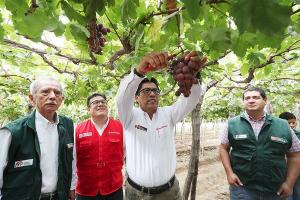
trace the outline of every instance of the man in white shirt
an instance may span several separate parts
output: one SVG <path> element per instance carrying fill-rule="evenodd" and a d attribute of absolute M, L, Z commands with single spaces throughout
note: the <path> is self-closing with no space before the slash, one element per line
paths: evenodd
<path fill-rule="evenodd" d="M 64 99 L 62 86 L 57 80 L 49 77 L 46 77 L 33 82 L 30 86 L 30 93 L 29 98 L 36 109 L 28 116 L 20 118 L 8 124 L 0 130 L 0 200 L 7 200 L 63 200 L 68 199 L 74 200 L 74 192 L 70 191 L 72 171 L 73 149 L 73 135 L 74 131 L 72 119 L 58 115 L 57 111 Z"/>
<path fill-rule="evenodd" d="M 188 97 L 181 96 L 172 106 L 158 107 L 160 91 L 156 79 L 149 79 L 143 77 L 149 69 L 149 65 L 151 65 L 150 70 L 155 71 L 167 67 L 168 63 L 168 57 L 167 53 L 151 53 L 143 58 L 138 66 L 127 76 L 121 81 L 117 96 L 117 110 L 125 131 L 126 165 L 127 177 L 125 195 L 127 200 L 137 200 L 141 199 L 154 200 L 182 200 L 178 181 L 175 176 L 176 164 L 176 154 L 173 129 L 177 122 L 181 121 L 185 116 L 195 108 L 200 99 L 201 87 L 199 84 L 194 84 L 191 89 L 191 95 Z M 186 61 L 196 56 L 195 51 L 185 56 Z M 202 67 L 206 59 L 199 59 L 197 63 Z M 139 104 L 138 108 L 134 107 L 134 99 Z"/>

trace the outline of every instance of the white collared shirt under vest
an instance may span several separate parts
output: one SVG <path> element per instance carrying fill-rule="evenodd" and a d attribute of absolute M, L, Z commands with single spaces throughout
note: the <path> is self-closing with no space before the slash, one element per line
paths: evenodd
<path fill-rule="evenodd" d="M 57 186 L 58 170 L 58 136 L 57 125 L 59 121 L 58 115 L 56 118 L 56 123 L 51 123 L 45 118 L 36 110 L 36 115 L 35 119 L 36 129 L 40 146 L 41 153 L 40 162 L 40 167 L 42 174 L 42 184 L 41 193 L 47 193 L 54 192 Z M 9 130 L 5 129 L 0 129 L 0 200 L 2 196 L 1 193 L 1 189 L 3 185 L 3 172 L 7 164 L 8 160 L 8 152 L 11 141 L 11 134 Z M 25 160 L 26 166 L 34 164 L 32 159 Z M 21 165 L 17 167 L 22 167 Z"/>
<path fill-rule="evenodd" d="M 136 75 L 132 72 L 121 81 L 117 96 L 117 108 L 119 116 L 125 130 L 124 134 L 125 138 L 126 158 L 126 169 L 129 176 L 133 181 L 142 186 L 149 187 L 159 186 L 166 183 L 174 176 L 176 168 L 176 153 L 174 137 L 174 126 L 185 117 L 188 113 L 192 111 L 200 100 L 201 90 L 201 86 L 198 84 L 194 84 L 191 90 L 191 94 L 188 98 L 180 96 L 176 102 L 171 106 L 159 107 L 157 111 L 153 116 L 152 121 L 149 117 L 148 114 L 139 108 L 134 107 L 135 93 L 139 84 L 144 79 Z"/>

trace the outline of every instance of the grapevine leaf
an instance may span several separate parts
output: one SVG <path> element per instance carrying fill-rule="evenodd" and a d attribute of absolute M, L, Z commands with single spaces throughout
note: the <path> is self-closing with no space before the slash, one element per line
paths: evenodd
<path fill-rule="evenodd" d="M 247 74 L 250 68 L 250 66 L 246 63 L 242 65 L 240 69 L 241 75 L 244 76 Z"/>
<path fill-rule="evenodd" d="M 124 25 L 127 25 L 129 21 L 130 18 L 134 19 L 135 17 L 136 19 L 137 14 L 136 9 L 139 4 L 139 1 L 137 0 L 124 0 L 122 4 L 121 5 L 121 18 Z"/>
<path fill-rule="evenodd" d="M 28 6 L 26 1 L 22 0 L 6 0 L 5 3 L 6 7 L 14 16 L 15 17 L 22 17 L 27 11 L 29 7 Z"/>
<path fill-rule="evenodd" d="M 199 13 L 200 9 L 199 0 L 181 0 L 184 4 L 187 9 L 188 12 L 191 18 L 195 20 L 196 19 L 199 17 L 200 13 L 200 11 Z"/>
<path fill-rule="evenodd" d="M 61 3 L 62 8 L 64 11 L 66 15 L 69 19 L 69 20 L 73 21 L 72 20 L 76 21 L 80 24 L 82 25 L 86 25 L 87 21 L 85 17 L 77 12 L 71 5 L 66 2 L 67 1 L 62 0 Z"/>
<path fill-rule="evenodd" d="M 0 40 L 1 42 L 4 36 L 4 30 L 2 26 L 0 26 Z M 2 16 L 0 12 L 0 25 L 3 21 Z"/>
<path fill-rule="evenodd" d="M 231 13 L 235 20 L 237 26 L 242 33 L 246 31 L 253 32 L 254 34 L 258 30 L 267 35 L 283 34 L 285 28 L 289 25 L 291 21 L 290 19 L 290 15 L 292 11 L 290 6 L 281 5 L 277 1 L 273 0 L 239 0 L 232 7 Z"/>

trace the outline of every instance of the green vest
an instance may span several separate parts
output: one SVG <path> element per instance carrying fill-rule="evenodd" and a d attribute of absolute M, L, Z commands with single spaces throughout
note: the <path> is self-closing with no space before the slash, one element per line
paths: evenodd
<path fill-rule="evenodd" d="M 8 153 L 8 162 L 3 174 L 3 186 L 1 192 L 2 196 L 2 200 L 38 200 L 41 192 L 42 178 L 42 174 L 40 168 L 40 148 L 35 126 L 35 110 L 31 115 L 18 119 L 4 126 L 11 132 L 12 138 Z M 72 176 L 73 145 L 73 139 L 74 129 L 72 120 L 63 116 L 59 116 L 59 122 L 57 126 L 59 137 L 59 143 L 58 174 L 57 191 L 59 200 L 67 200 L 70 188 Z"/>
<path fill-rule="evenodd" d="M 292 144 L 292 140 L 289 126 L 286 120 L 283 120 L 266 114 L 266 119 L 257 139 L 256 138 L 250 123 L 246 119 L 244 115 L 241 115 L 229 120 L 228 123 L 228 137 L 231 148 L 230 157 L 231 163 L 234 173 L 236 173 L 245 187 L 255 190 L 263 192 L 276 193 L 280 186 L 284 181 L 286 177 L 287 165 L 285 157 L 286 153 L 290 148 Z"/>

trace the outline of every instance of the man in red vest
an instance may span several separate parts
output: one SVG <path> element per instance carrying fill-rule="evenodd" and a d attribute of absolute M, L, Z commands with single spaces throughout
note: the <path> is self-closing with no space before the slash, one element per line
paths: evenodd
<path fill-rule="evenodd" d="M 78 124 L 75 131 L 76 162 L 78 179 L 77 181 L 76 190 L 77 200 L 123 200 L 123 192 L 122 188 L 123 182 L 122 170 L 123 160 L 123 128 L 120 122 L 108 117 L 108 112 L 107 101 L 105 95 L 99 93 L 95 93 L 87 98 L 87 105 L 91 118 L 82 123 Z"/>

